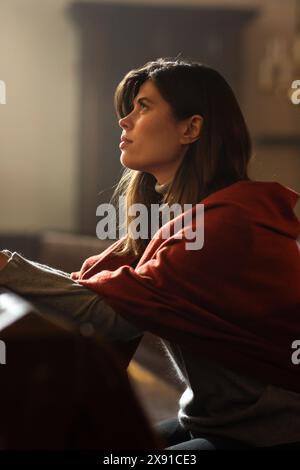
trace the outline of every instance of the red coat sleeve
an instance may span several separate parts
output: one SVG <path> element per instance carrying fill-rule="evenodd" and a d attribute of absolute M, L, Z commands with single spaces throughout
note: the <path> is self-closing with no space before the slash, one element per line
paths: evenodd
<path fill-rule="evenodd" d="M 129 320 L 156 334 L 172 338 L 172 331 L 183 332 L 194 332 L 196 326 L 201 325 L 202 334 L 209 334 L 209 329 L 213 326 L 216 335 L 219 328 L 220 335 L 238 333 L 235 325 L 231 324 L 229 330 L 220 313 L 220 304 L 226 309 L 225 284 L 232 285 L 239 277 L 243 268 L 245 259 L 249 254 L 251 237 L 249 228 L 236 207 L 224 206 L 222 210 L 207 210 L 205 217 L 205 239 L 203 248 L 196 251 L 186 249 L 185 239 L 178 239 L 173 236 L 162 242 L 156 250 L 149 244 L 146 250 L 152 254 L 149 260 L 145 255 L 135 269 L 128 264 L 121 266 L 114 270 L 103 270 L 94 274 L 90 269 L 86 271 L 78 282 L 102 295 L 114 309 Z"/>
<path fill-rule="evenodd" d="M 71 279 L 78 280 L 85 276 L 91 277 L 93 274 L 102 270 L 114 270 L 123 265 L 130 265 L 137 261 L 138 257 L 134 255 L 119 256 L 114 253 L 119 246 L 123 239 L 118 240 L 102 252 L 100 254 L 92 256 L 86 259 L 81 267 L 80 271 L 71 273 Z"/>

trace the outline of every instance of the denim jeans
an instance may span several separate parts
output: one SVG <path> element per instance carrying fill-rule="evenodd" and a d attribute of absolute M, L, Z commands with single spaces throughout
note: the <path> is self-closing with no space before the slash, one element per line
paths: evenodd
<path fill-rule="evenodd" d="M 154 429 L 166 446 L 165 450 L 187 450 L 185 451 L 194 450 L 300 450 L 300 443 L 294 443 L 278 445 L 270 447 L 262 447 L 258 448 L 230 438 L 218 437 L 201 433 L 201 434 L 192 433 L 184 429 L 176 417 L 165 420 L 158 423 L 154 426 Z"/>

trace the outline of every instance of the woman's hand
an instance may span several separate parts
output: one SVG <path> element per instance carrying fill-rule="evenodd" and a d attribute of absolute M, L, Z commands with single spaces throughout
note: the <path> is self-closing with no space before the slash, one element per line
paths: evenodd
<path fill-rule="evenodd" d="M 6 265 L 9 259 L 9 257 L 5 254 L 1 252 L 0 253 L 0 270 L 3 269 Z"/>
<path fill-rule="evenodd" d="M 80 271 L 76 272 L 72 272 L 70 275 L 71 279 L 74 280 L 78 280 L 80 275 Z"/>

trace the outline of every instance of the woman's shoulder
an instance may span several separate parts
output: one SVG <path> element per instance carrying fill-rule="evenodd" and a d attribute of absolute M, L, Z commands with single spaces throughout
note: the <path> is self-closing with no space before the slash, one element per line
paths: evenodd
<path fill-rule="evenodd" d="M 285 201 L 286 203 L 294 206 L 299 198 L 299 194 L 294 190 L 288 187 L 287 187 L 276 181 L 265 181 L 245 180 L 241 180 L 215 191 L 205 198 L 202 202 L 205 204 L 211 204 L 222 201 L 233 204 L 238 203 L 240 205 L 245 204 L 249 205 L 264 201 L 276 202 Z"/>

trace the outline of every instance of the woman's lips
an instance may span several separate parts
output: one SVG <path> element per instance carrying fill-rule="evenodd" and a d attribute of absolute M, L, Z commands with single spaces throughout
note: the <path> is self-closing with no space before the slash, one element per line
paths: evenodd
<path fill-rule="evenodd" d="M 120 149 L 124 148 L 125 146 L 133 142 L 131 141 L 130 141 L 127 139 L 125 139 L 123 138 L 120 143 L 119 146 Z"/>

